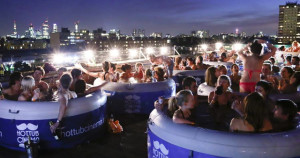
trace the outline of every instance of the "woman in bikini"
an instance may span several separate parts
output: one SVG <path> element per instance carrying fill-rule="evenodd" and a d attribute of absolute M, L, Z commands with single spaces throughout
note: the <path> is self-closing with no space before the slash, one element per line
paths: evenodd
<path fill-rule="evenodd" d="M 255 40 L 253 44 L 250 46 L 250 50 L 252 54 L 253 55 L 247 55 L 242 52 L 248 50 L 248 46 L 244 49 L 238 52 L 240 57 L 243 62 L 244 72 L 243 70 L 242 76 L 240 82 L 240 92 L 245 93 L 249 93 L 254 92 L 256 83 L 260 80 L 260 75 L 262 66 L 264 61 L 268 59 L 272 56 L 276 54 L 275 53 L 277 49 L 271 44 L 267 43 L 263 40 Z M 262 51 L 263 45 L 262 47 L 262 43 L 266 43 L 268 48 L 272 51 L 263 55 L 260 55 Z"/>

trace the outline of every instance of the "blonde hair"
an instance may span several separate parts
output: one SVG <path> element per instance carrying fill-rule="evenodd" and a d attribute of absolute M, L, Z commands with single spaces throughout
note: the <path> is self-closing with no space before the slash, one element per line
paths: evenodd
<path fill-rule="evenodd" d="M 184 103 L 188 102 L 188 96 L 191 95 L 193 96 L 192 92 L 189 90 L 183 90 L 179 91 L 176 95 L 177 96 L 174 96 L 169 99 L 168 106 L 168 116 L 172 117 L 174 113 L 179 107 L 183 106 Z"/>
<path fill-rule="evenodd" d="M 21 82 L 22 89 L 26 91 L 26 90 L 30 90 L 35 86 L 35 82 L 33 77 L 31 76 L 27 76 L 23 78 Z"/>

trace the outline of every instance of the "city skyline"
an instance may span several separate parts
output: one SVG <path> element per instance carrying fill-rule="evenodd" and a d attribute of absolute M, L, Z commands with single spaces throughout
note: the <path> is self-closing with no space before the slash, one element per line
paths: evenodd
<path fill-rule="evenodd" d="M 234 33 L 236 28 L 239 28 L 240 32 L 245 32 L 249 35 L 262 31 L 267 34 L 277 34 L 279 5 L 284 5 L 286 1 L 274 1 L 270 6 L 270 2 L 266 0 L 255 2 L 250 1 L 226 0 L 221 2 L 216 0 L 208 1 L 199 0 L 201 1 L 189 0 L 175 1 L 169 0 L 142 2 L 137 0 L 125 1 L 118 0 L 112 1 L 82 0 L 64 1 L 62 2 L 57 0 L 41 2 L 37 0 L 27 1 L 5 0 L 0 2 L 0 18 L 0 36 L 4 36 L 13 33 L 13 21 L 16 20 L 17 24 L 17 31 L 19 35 L 22 34 L 27 30 L 30 23 L 34 25 L 36 29 L 40 29 L 44 20 L 48 18 L 51 31 L 53 22 L 57 24 L 60 32 L 60 27 L 67 27 L 74 32 L 74 22 L 80 20 L 79 29 L 83 29 L 94 30 L 101 27 L 108 31 L 111 29 L 120 29 L 122 34 L 130 35 L 135 28 L 145 29 L 147 36 L 153 32 L 161 32 L 165 34 L 177 35 L 181 33 L 188 34 L 193 30 L 209 30 L 211 35 L 221 33 Z"/>

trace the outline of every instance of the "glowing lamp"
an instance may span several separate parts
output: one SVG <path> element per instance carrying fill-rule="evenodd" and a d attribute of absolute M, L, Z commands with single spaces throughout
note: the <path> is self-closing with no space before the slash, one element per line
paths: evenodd
<path fill-rule="evenodd" d="M 236 51 L 238 51 L 242 49 L 242 44 L 240 43 L 236 43 L 232 45 L 232 49 Z"/>
<path fill-rule="evenodd" d="M 152 47 L 148 47 L 147 49 L 146 47 L 146 53 L 149 54 L 153 54 L 154 53 L 154 49 Z"/>
<path fill-rule="evenodd" d="M 204 51 L 206 51 L 208 47 L 208 45 L 206 44 L 202 44 L 201 47 Z"/>
<path fill-rule="evenodd" d="M 219 50 L 223 45 L 223 43 L 217 42 L 215 45 L 216 50 Z"/>
<path fill-rule="evenodd" d="M 168 50 L 168 48 L 166 47 L 161 47 L 160 50 L 160 52 L 162 55 L 167 54 Z"/>
<path fill-rule="evenodd" d="M 110 56 L 115 58 L 119 56 L 120 55 L 120 51 L 117 49 L 111 49 L 109 52 Z"/>
<path fill-rule="evenodd" d="M 54 54 L 53 59 L 53 63 L 58 64 L 60 64 L 64 62 L 64 56 L 61 54 Z"/>
<path fill-rule="evenodd" d="M 133 58 L 137 57 L 138 53 L 139 52 L 135 49 L 130 49 L 128 50 L 129 52 L 129 57 L 132 58 Z"/>
<path fill-rule="evenodd" d="M 84 50 L 84 54 L 85 58 L 89 60 L 89 59 L 94 58 L 94 51 L 90 50 L 86 50 L 85 52 Z"/>

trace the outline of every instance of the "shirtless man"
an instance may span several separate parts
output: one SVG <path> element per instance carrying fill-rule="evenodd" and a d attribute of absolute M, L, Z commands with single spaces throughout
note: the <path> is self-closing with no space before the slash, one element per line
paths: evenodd
<path fill-rule="evenodd" d="M 252 55 L 247 55 L 242 52 L 248 50 L 248 46 L 244 49 L 238 52 L 240 57 L 243 62 L 244 72 L 243 70 L 242 76 L 240 82 L 240 92 L 245 93 L 249 93 L 254 92 L 256 83 L 260 80 L 260 75 L 262 66 L 264 61 L 268 59 L 272 56 L 276 54 L 275 53 L 277 49 L 271 44 L 267 43 L 263 40 L 257 40 L 250 46 L 250 50 L 252 53 Z M 262 47 L 261 43 L 266 43 L 268 48 L 272 51 L 270 52 L 260 56 L 263 47 Z"/>
<path fill-rule="evenodd" d="M 154 54 L 150 54 L 149 57 L 150 62 L 155 65 L 163 65 L 167 68 L 168 72 L 168 77 L 172 77 L 173 74 L 174 62 L 172 59 L 172 58 L 165 56 L 155 56 Z"/>
<path fill-rule="evenodd" d="M 44 93 L 47 93 L 49 88 L 48 84 L 45 82 L 41 80 L 44 77 L 45 73 L 44 69 L 41 67 L 39 66 L 34 69 L 33 77 L 35 81 L 35 86 L 34 90 L 36 88 L 40 88 L 40 91 Z"/>
<path fill-rule="evenodd" d="M 21 81 L 23 77 L 21 73 L 19 72 L 15 72 L 10 75 L 9 84 L 9 88 L 5 89 L 2 91 L 5 99 L 12 100 L 18 100 L 18 98 L 21 93 Z"/>

